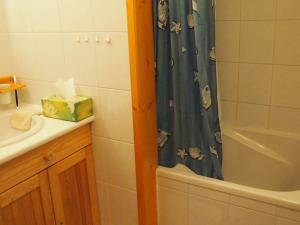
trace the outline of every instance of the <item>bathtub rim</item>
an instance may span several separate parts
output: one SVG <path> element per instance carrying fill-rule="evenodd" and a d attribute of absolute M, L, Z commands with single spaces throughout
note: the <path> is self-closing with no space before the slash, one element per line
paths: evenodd
<path fill-rule="evenodd" d="M 267 190 L 251 187 L 245 185 L 237 184 L 231 182 L 218 180 L 202 176 L 197 175 L 195 174 L 182 164 L 177 164 L 174 168 L 170 168 L 158 166 L 157 171 L 157 177 L 162 177 L 192 185 L 202 187 L 208 189 L 241 197 L 257 201 L 292 210 L 299 211 L 300 213 L 300 190 L 283 192 Z"/>
<path fill-rule="evenodd" d="M 294 163 L 283 155 L 277 153 L 271 150 L 273 148 L 265 144 L 257 143 L 255 139 L 250 138 L 243 132 L 249 133 L 269 136 L 273 136 L 275 138 L 281 138 L 288 139 L 292 141 L 300 141 L 300 133 L 294 133 L 275 130 L 271 130 L 263 128 L 245 127 L 231 126 L 227 125 L 225 126 L 223 125 L 222 133 L 222 137 L 228 137 L 237 142 L 267 157 L 284 164 L 290 166 Z M 288 192 L 292 192 L 299 191 L 299 189 L 293 190 L 287 190 L 283 191 L 279 190 L 266 189 L 254 186 L 255 189 L 270 191 L 283 193 Z M 241 183 L 240 185 L 247 186 L 247 185 Z M 228 181 L 234 183 L 236 182 Z"/>
<path fill-rule="evenodd" d="M 278 137 L 283 137 L 300 141 L 300 132 L 293 132 L 281 130 L 271 129 L 262 128 L 258 127 L 236 126 L 238 125 L 223 124 L 221 127 L 222 135 L 230 134 L 230 135 L 238 131 L 252 132 L 254 133 L 270 135 Z"/>

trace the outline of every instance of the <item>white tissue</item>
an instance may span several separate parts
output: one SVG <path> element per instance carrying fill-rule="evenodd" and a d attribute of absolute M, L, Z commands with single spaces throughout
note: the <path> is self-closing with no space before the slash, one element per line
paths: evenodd
<path fill-rule="evenodd" d="M 55 82 L 55 93 L 56 97 L 61 97 L 65 99 L 69 99 L 69 100 L 74 98 L 77 96 L 76 92 L 75 83 L 74 85 L 74 80 L 75 79 L 71 78 L 67 80 L 65 80 L 59 79 L 59 80 Z"/>

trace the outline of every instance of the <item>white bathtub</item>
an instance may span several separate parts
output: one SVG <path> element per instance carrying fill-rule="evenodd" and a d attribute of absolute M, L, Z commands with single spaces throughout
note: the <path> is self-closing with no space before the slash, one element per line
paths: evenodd
<path fill-rule="evenodd" d="M 216 180 L 196 175 L 183 165 L 178 165 L 174 168 L 159 167 L 157 171 L 158 181 L 159 225 L 257 225 L 300 225 L 300 136 L 292 134 L 275 131 L 224 127 L 223 132 L 223 170 L 225 181 Z M 171 214 L 165 212 L 173 212 Z"/>

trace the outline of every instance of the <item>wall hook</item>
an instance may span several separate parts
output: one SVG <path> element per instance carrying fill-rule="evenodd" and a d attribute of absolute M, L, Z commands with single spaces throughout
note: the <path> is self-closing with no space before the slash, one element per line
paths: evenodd
<path fill-rule="evenodd" d="M 108 36 L 105 40 L 106 43 L 109 44 L 111 43 L 111 38 L 109 37 Z"/>

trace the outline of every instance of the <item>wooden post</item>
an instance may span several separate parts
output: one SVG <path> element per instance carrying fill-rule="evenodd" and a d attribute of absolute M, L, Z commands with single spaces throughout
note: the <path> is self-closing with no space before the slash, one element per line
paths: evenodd
<path fill-rule="evenodd" d="M 156 141 L 156 112 L 155 89 L 154 53 L 153 33 L 152 4 L 152 0 L 127 0 L 127 12 L 128 24 L 129 46 L 130 58 L 132 99 L 133 111 L 134 132 L 136 171 L 137 190 L 139 219 L 139 225 L 157 225 L 156 183 L 157 154 Z"/>

